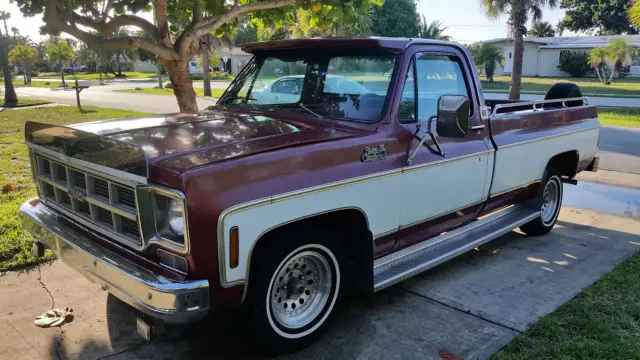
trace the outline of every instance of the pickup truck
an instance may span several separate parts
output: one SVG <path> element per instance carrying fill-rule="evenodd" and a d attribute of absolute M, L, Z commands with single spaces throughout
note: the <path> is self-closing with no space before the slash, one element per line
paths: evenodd
<path fill-rule="evenodd" d="M 461 45 L 428 39 L 302 39 L 247 44 L 243 49 L 254 56 L 215 105 L 197 114 L 158 115 L 61 126 L 26 122 L 26 137 L 39 196 L 21 205 L 25 227 L 35 235 L 34 252 L 49 248 L 64 262 L 137 310 L 140 316 L 170 323 L 191 323 L 211 314 L 240 308 L 246 324 L 259 343 L 276 352 L 296 350 L 310 343 L 328 326 L 345 291 L 356 287 L 374 293 L 436 266 L 519 227 L 526 235 L 541 236 L 552 230 L 561 208 L 564 182 L 574 184 L 577 172 L 598 169 L 599 123 L 596 110 L 573 84 L 558 84 L 550 90 L 545 101 L 527 102 L 485 100 L 471 54 Z"/>

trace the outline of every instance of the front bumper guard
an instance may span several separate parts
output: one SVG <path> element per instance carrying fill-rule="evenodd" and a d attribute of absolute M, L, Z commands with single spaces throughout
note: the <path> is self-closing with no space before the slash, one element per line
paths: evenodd
<path fill-rule="evenodd" d="M 76 230 L 65 221 L 61 221 L 60 216 L 41 203 L 37 197 L 22 204 L 20 208 L 24 227 L 34 235 L 40 243 L 53 251 L 58 258 L 93 282 L 101 285 L 105 289 L 123 301 L 151 317 L 175 324 L 194 322 L 206 316 L 209 311 L 209 285 L 207 280 L 188 281 L 182 282 L 171 280 L 150 271 L 125 258 L 99 246 L 88 236 Z"/>

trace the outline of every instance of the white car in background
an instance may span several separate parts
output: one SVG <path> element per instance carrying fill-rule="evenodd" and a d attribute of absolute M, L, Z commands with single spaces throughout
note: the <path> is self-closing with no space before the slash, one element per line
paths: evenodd
<path fill-rule="evenodd" d="M 304 79 L 305 75 L 294 75 L 282 77 L 278 79 L 261 89 L 252 91 L 253 104 L 280 104 L 297 103 L 300 99 Z M 324 93 L 360 95 L 372 92 L 355 81 L 338 75 L 326 75 Z"/>

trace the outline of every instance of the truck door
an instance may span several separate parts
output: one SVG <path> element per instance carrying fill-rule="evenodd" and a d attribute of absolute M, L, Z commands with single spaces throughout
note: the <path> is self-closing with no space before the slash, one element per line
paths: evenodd
<path fill-rule="evenodd" d="M 493 165 L 493 148 L 489 139 L 489 132 L 480 116 L 480 106 L 468 63 L 463 54 L 452 48 L 442 47 L 448 50 L 441 52 L 416 52 L 409 64 L 398 107 L 397 117 L 399 125 L 415 133 L 417 121 L 425 122 L 431 117 L 437 115 L 439 98 L 443 95 L 463 95 L 469 98 L 471 106 L 469 124 L 465 138 L 445 138 L 437 135 L 434 118 L 432 131 L 444 154 L 438 154 L 428 148 L 435 149 L 435 143 L 430 139 L 422 146 L 410 165 L 404 166 L 402 174 L 400 212 L 400 229 L 398 233 L 395 248 L 402 248 L 440 234 L 475 219 L 480 208 L 487 198 Z M 407 143 L 408 150 L 413 144 Z"/>

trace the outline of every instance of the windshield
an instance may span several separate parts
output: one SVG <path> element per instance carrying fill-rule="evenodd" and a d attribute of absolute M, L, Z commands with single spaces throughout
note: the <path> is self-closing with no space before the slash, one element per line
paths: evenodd
<path fill-rule="evenodd" d="M 381 115 L 388 93 L 395 62 L 395 56 L 391 54 L 367 55 L 345 55 L 327 56 L 312 52 L 306 54 L 279 56 L 275 54 L 255 58 L 246 66 L 220 100 L 219 104 L 227 106 L 248 107 L 256 109 L 281 110 L 305 113 L 313 116 L 347 120 L 371 122 L 376 121 Z"/>

